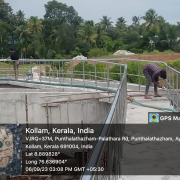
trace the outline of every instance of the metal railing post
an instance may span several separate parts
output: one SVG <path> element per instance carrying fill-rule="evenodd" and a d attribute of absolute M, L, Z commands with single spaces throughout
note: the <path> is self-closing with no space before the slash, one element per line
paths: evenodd
<path fill-rule="evenodd" d="M 46 80 L 46 60 L 45 62 L 45 82 Z"/>
<path fill-rule="evenodd" d="M 53 62 L 53 71 L 54 81 L 55 83 L 55 71 L 54 60 Z"/>
<path fill-rule="evenodd" d="M 51 70 L 50 72 L 51 67 L 50 60 L 49 62 L 49 84 L 50 82 L 50 74 Z"/>
<path fill-rule="evenodd" d="M 39 60 L 40 70 L 39 75 L 40 81 L 40 85 L 41 83 L 41 64 Z"/>
<path fill-rule="evenodd" d="M 71 68 L 71 88 L 72 86 L 72 82 L 73 70 L 73 61 L 70 62 Z"/>
<path fill-rule="evenodd" d="M 169 73 L 170 77 L 169 82 L 170 89 L 169 96 L 170 104 L 172 102 L 171 95 L 171 87 L 172 89 L 171 82 L 171 69 L 169 69 Z"/>
<path fill-rule="evenodd" d="M 24 59 L 23 62 L 23 81 L 25 79 L 24 76 Z"/>
<path fill-rule="evenodd" d="M 83 84 L 85 89 L 85 74 L 84 67 L 85 69 L 84 64 L 84 60 L 83 63 Z"/>
<path fill-rule="evenodd" d="M 109 64 L 107 64 L 107 83 L 108 93 L 109 95 Z"/>
<path fill-rule="evenodd" d="M 31 77 L 31 81 L 33 81 L 33 77 L 32 66 L 32 62 L 30 60 L 30 71 Z"/>
<path fill-rule="evenodd" d="M 9 75 L 8 79 L 10 80 L 11 75 L 10 64 L 10 60 L 9 63 Z"/>
<path fill-rule="evenodd" d="M 140 92 L 140 64 L 138 60 L 138 78 L 139 90 Z"/>
<path fill-rule="evenodd" d="M 180 74 L 176 73 L 176 84 L 177 82 L 176 86 L 177 92 L 176 91 L 177 95 L 176 98 L 177 96 L 177 106 L 176 109 L 177 107 L 177 112 L 179 112 L 179 88 L 178 90 L 179 82 L 179 75 Z"/>
<path fill-rule="evenodd" d="M 95 64 L 95 80 L 96 92 L 97 90 L 97 80 L 96 67 L 96 61 Z"/>
<path fill-rule="evenodd" d="M 172 71 L 173 81 L 172 79 L 173 83 L 172 82 L 173 86 L 172 84 L 173 91 L 173 109 L 174 107 L 174 71 Z"/>
<path fill-rule="evenodd" d="M 5 64 L 5 60 L 4 63 L 4 70 L 5 80 L 6 78 L 6 71 Z"/>
<path fill-rule="evenodd" d="M 120 67 L 120 82 L 121 80 L 121 65 Z"/>
<path fill-rule="evenodd" d="M 60 65 L 60 60 L 59 63 L 59 75 L 60 85 L 61 87 L 61 71 L 60 73 L 61 69 L 60 71 L 61 66 Z"/>
<path fill-rule="evenodd" d="M 167 93 L 167 97 L 168 99 L 169 86 L 169 78 L 168 67 L 166 65 L 166 72 L 167 76 L 166 83 Z"/>

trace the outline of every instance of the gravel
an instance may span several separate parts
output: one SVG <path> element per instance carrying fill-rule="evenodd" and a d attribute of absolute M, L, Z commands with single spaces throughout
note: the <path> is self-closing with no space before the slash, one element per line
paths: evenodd
<path fill-rule="evenodd" d="M 73 60 L 81 60 L 86 59 L 88 58 L 82 55 L 79 55 L 75 57 L 74 56 Z"/>
<path fill-rule="evenodd" d="M 136 54 L 129 51 L 123 50 L 119 50 L 117 51 L 112 55 L 133 55 Z"/>

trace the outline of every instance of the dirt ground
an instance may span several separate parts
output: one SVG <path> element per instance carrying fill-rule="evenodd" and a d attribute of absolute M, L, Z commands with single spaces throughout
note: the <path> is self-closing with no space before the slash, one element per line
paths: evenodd
<path fill-rule="evenodd" d="M 180 60 L 180 53 L 171 53 L 169 54 L 156 54 L 158 55 L 154 54 L 144 55 L 143 54 L 135 55 L 127 56 L 127 58 L 134 59 L 148 60 L 157 61 L 165 61 L 163 62 L 175 61 Z"/>
<path fill-rule="evenodd" d="M 158 61 L 168 62 L 180 60 L 180 53 L 170 53 L 168 54 L 141 54 L 126 56 L 110 56 L 98 58 L 94 58 L 97 59 L 107 59 L 120 58 L 135 59 L 145 60 Z M 73 61 L 73 66 L 75 66 L 81 61 L 75 61 L 74 63 Z M 95 64 L 92 62 L 92 63 L 88 62 L 91 64 Z M 94 59 L 93 57 L 92 59 Z"/>

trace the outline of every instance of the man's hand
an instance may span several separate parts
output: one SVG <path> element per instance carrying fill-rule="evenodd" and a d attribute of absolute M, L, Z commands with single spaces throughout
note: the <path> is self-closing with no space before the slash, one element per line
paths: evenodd
<path fill-rule="evenodd" d="M 158 80 L 157 84 L 155 81 L 154 83 L 160 88 L 162 88 L 162 84 L 161 86 Z"/>

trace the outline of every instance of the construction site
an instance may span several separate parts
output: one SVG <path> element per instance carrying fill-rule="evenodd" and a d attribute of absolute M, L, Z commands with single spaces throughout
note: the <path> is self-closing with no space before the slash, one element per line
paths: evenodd
<path fill-rule="evenodd" d="M 17 80 L 15 80 L 13 68 L 9 61 L 1 60 L 5 65 L 0 71 L 0 114 L 1 124 L 70 124 L 99 124 L 111 126 L 111 124 L 124 124 L 123 128 L 117 131 L 117 135 L 121 136 L 126 130 L 126 124 L 148 124 L 148 112 L 179 112 L 179 72 L 161 61 L 155 61 L 132 59 L 123 59 L 117 58 L 115 59 L 100 59 L 72 60 L 65 59 L 57 60 L 19 60 L 22 66 L 19 70 L 19 75 Z M 0 179 L 4 179 L 43 180 L 75 179 L 90 180 L 94 179 L 137 180 L 151 179 L 162 180 L 171 180 L 179 177 L 167 176 L 139 176 L 131 175 L 123 176 L 130 171 L 136 173 L 139 168 L 144 169 L 148 168 L 149 164 L 146 164 L 143 160 L 139 163 L 141 156 L 137 157 L 131 156 L 132 153 L 137 146 L 141 146 L 140 154 L 144 151 L 143 157 L 146 156 L 151 159 L 152 167 L 159 162 L 157 160 L 160 155 L 161 150 L 156 149 L 157 158 L 151 157 L 146 150 L 149 148 L 148 143 L 134 145 L 125 143 L 120 143 L 117 147 L 115 143 L 110 145 L 106 142 L 97 142 L 92 151 L 83 162 L 85 167 L 85 171 L 77 176 L 60 173 L 56 175 L 45 173 L 43 175 L 33 174 L 34 173 L 21 176 L 16 176 L 3 174 Z M 127 74 L 127 62 L 132 61 L 138 63 L 142 62 L 151 63 L 160 63 L 164 65 L 167 73 L 167 79 L 163 83 L 165 88 L 158 91 L 162 96 L 150 100 L 144 98 L 145 85 L 141 85 L 141 78 L 145 78 L 140 75 L 141 70 L 139 65 L 138 74 Z M 106 172 L 101 173 L 92 172 L 86 176 L 86 167 L 90 166 L 97 167 L 103 164 L 106 168 Z M 95 66 L 95 72 L 90 73 L 85 71 L 85 61 Z M 83 71 L 79 72 L 75 72 L 73 66 L 78 62 L 83 62 Z M 50 68 L 50 63 L 59 64 L 59 69 L 52 68 L 51 73 L 46 71 L 44 67 L 49 66 Z M 138 77 L 138 84 L 129 83 L 127 77 L 134 76 Z M 96 71 L 97 64 L 103 64 L 106 68 L 106 72 L 100 72 Z M 71 155 L 62 152 L 71 159 L 71 164 L 76 163 L 75 151 Z M 103 127 L 99 136 L 108 136 L 111 131 L 108 130 Z M 129 165 L 129 158 L 133 160 L 137 168 L 132 170 Z M 114 66 L 120 71 L 114 73 L 109 70 Z M 153 85 L 150 89 L 150 96 L 153 96 L 154 90 Z M 65 62 L 69 64 L 69 68 L 65 70 Z M 9 155 L 3 155 L 4 163 Z M 164 165 L 164 171 L 168 171 L 168 166 Z M 15 156 L 18 154 L 14 154 L 11 149 L 11 156 Z M 23 157 L 22 150 L 18 155 Z M 111 79 L 112 75 L 117 78 Z M 119 63 L 114 63 L 114 61 L 119 61 Z M 34 62 L 37 66 L 32 66 Z M 174 128 L 178 130 L 179 126 Z"/>

